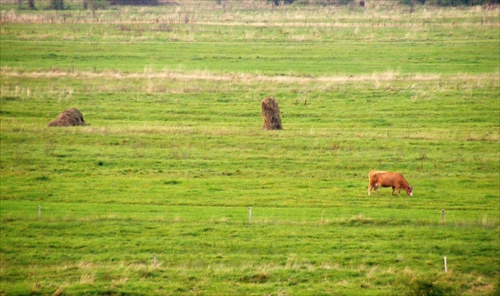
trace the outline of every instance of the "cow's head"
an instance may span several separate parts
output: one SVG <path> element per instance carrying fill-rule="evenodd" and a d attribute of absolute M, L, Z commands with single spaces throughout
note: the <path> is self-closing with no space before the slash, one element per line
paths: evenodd
<path fill-rule="evenodd" d="M 406 190 L 405 188 L 407 195 L 411 197 L 413 194 L 413 188 L 412 186 L 408 186 L 408 187 Z"/>

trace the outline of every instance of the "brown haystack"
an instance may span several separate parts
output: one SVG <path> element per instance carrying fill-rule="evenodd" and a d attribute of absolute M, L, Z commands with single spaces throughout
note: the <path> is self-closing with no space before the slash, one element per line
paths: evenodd
<path fill-rule="evenodd" d="M 262 108 L 261 114 L 264 120 L 263 129 L 268 130 L 282 130 L 282 124 L 280 114 L 280 110 L 276 99 L 270 97 L 263 100 L 261 104 L 261 110 Z"/>
<path fill-rule="evenodd" d="M 58 117 L 49 123 L 48 126 L 80 126 L 85 125 L 84 118 L 83 120 L 83 115 L 78 109 L 74 108 L 70 108 L 70 109 L 64 111 L 59 114 Z"/>

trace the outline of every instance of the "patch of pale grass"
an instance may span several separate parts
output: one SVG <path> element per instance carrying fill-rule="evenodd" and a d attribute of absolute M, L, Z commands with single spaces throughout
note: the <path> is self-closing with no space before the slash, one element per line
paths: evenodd
<path fill-rule="evenodd" d="M 340 268 L 339 264 L 334 264 L 332 265 L 331 263 L 327 262 L 322 262 L 319 267 L 320 269 L 329 270 L 340 270 Z"/>
<path fill-rule="evenodd" d="M 370 268 L 366 274 L 366 278 L 369 279 L 375 278 L 376 272 L 377 274 L 378 266 L 374 266 Z"/>
<path fill-rule="evenodd" d="M 416 276 L 414 271 L 407 267 L 403 270 L 403 274 L 410 279 L 414 279 Z"/>
<path fill-rule="evenodd" d="M 95 277 L 95 273 L 90 273 L 88 274 L 82 274 L 79 281 L 80 284 L 89 285 L 93 285 L 94 283 Z"/>
<path fill-rule="evenodd" d="M 135 271 L 137 271 L 146 270 L 147 268 L 146 264 L 142 263 L 133 263 L 128 266 L 128 269 Z"/>
<path fill-rule="evenodd" d="M 129 278 L 127 277 L 122 277 L 116 280 L 112 280 L 112 284 L 115 286 L 122 286 L 126 284 L 128 282 Z"/>
<path fill-rule="evenodd" d="M 302 42 L 309 41 L 315 39 L 311 36 L 301 35 L 293 35 L 289 37 L 289 40 L 296 42 Z"/>
<path fill-rule="evenodd" d="M 211 220 L 209 220 L 213 223 L 217 223 L 222 224 L 228 223 L 230 220 L 231 219 L 227 217 L 223 217 L 221 218 L 211 218 Z"/>
<path fill-rule="evenodd" d="M 499 223 L 499 219 L 497 218 L 492 218 L 488 217 L 488 215 L 484 214 L 481 219 L 479 224 L 483 226 L 484 227 L 488 228 L 492 228 L 498 225 Z"/>
<path fill-rule="evenodd" d="M 336 283 L 335 286 L 340 287 L 345 287 L 349 286 L 350 283 L 347 280 L 343 279 L 345 280 L 341 280 Z"/>
<path fill-rule="evenodd" d="M 484 280 L 485 279 L 481 276 L 472 282 L 472 288 L 469 289 L 467 294 L 476 295 L 494 295 L 493 292 L 495 289 L 495 285 Z"/>
<path fill-rule="evenodd" d="M 91 262 L 85 261 L 81 261 L 76 264 L 76 266 L 80 269 L 89 270 L 94 268 L 94 266 Z"/>
<path fill-rule="evenodd" d="M 469 141 L 487 141 L 498 142 L 500 138 L 499 137 L 499 133 L 494 133 L 480 134 L 475 131 L 470 131 L 470 133 L 466 136 L 459 137 L 459 139 Z"/>
<path fill-rule="evenodd" d="M 52 295 L 55 296 L 64 295 L 65 293 L 64 294 L 64 289 L 69 286 L 69 283 L 65 283 L 67 282 L 64 283 L 60 285 L 58 285 L 58 287 Z"/>

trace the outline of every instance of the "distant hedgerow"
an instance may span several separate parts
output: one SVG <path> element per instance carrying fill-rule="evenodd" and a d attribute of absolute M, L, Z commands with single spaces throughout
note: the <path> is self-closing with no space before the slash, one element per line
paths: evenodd
<path fill-rule="evenodd" d="M 277 6 L 281 4 L 281 3 L 286 4 L 291 4 L 296 0 L 267 0 L 267 2 L 270 2 Z"/>
<path fill-rule="evenodd" d="M 158 0 L 111 0 L 109 1 L 110 5 L 126 5 L 145 6 L 154 6 L 159 5 L 159 4 Z"/>
<path fill-rule="evenodd" d="M 64 2 L 63 0 L 51 0 L 48 9 L 57 10 L 63 10 L 65 9 Z M 34 2 L 33 5 L 34 7 Z"/>
<path fill-rule="evenodd" d="M 464 6 L 487 5 L 491 5 L 500 4 L 500 0 L 402 0 L 400 4 L 408 5 L 419 4 L 423 4 L 437 6 Z"/>

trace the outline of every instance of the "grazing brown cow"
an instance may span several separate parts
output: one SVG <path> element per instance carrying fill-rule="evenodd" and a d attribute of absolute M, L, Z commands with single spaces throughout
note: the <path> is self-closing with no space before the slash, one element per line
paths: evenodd
<path fill-rule="evenodd" d="M 376 171 L 371 171 L 369 174 L 369 180 L 368 195 L 370 195 L 373 188 L 379 195 L 378 187 L 392 187 L 392 195 L 394 195 L 394 191 L 397 190 L 400 196 L 400 189 L 403 188 L 406 192 L 408 196 L 413 196 L 413 189 L 405 179 L 402 174 L 394 172 Z"/>

